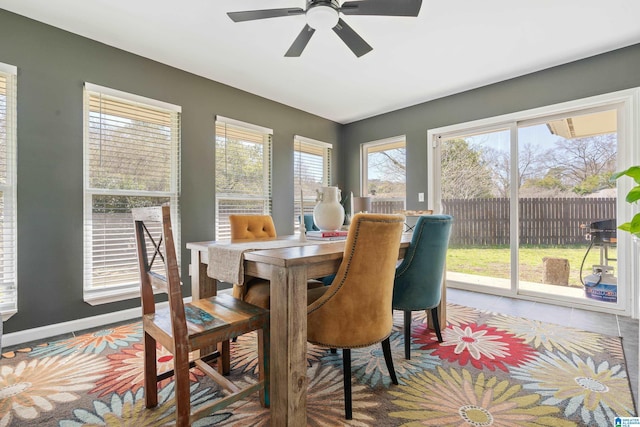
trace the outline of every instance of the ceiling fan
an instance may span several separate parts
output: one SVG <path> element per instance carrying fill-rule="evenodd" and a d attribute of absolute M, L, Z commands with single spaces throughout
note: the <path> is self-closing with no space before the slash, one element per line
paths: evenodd
<path fill-rule="evenodd" d="M 284 56 L 289 57 L 299 57 L 302 53 L 315 31 L 332 29 L 358 58 L 371 51 L 372 47 L 361 37 L 340 17 L 340 13 L 347 15 L 407 16 L 416 17 L 420 11 L 422 0 L 371 0 L 345 1 L 341 6 L 337 0 L 307 0 L 306 9 L 298 8 L 283 8 L 232 12 L 228 12 L 228 16 L 235 22 L 239 22 L 271 18 L 291 16 L 304 14 L 308 21 Z"/>

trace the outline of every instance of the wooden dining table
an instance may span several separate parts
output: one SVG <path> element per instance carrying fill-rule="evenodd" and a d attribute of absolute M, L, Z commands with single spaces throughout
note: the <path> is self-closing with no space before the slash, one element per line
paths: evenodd
<path fill-rule="evenodd" d="M 270 280 L 270 333 L 270 405 L 272 426 L 307 426 L 306 409 L 306 397 L 308 384 L 306 356 L 307 330 L 307 279 L 322 277 L 336 273 L 343 257 L 345 241 L 332 241 L 302 246 L 286 247 L 248 251 L 243 254 L 244 275 Z M 209 246 L 219 244 L 213 241 L 187 243 L 186 247 L 191 251 L 191 262 L 192 300 L 217 295 L 217 280 L 207 274 Z M 411 239 L 411 235 L 405 234 L 402 239 L 398 257 L 403 258 Z M 444 296 L 441 311 L 441 319 L 446 318 L 444 300 Z M 299 239 L 296 237 L 286 236 L 278 239 Z"/>

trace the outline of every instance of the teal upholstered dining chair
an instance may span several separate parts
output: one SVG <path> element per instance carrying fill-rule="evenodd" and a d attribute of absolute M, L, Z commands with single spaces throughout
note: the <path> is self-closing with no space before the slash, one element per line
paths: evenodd
<path fill-rule="evenodd" d="M 392 305 L 394 310 L 402 310 L 404 314 L 404 330 L 405 358 L 410 360 L 411 329 L 412 311 L 425 310 L 430 310 L 434 329 L 439 342 L 443 341 L 440 328 L 437 308 L 440 303 L 442 294 L 442 282 L 444 273 L 446 256 L 453 220 L 450 215 L 426 215 L 419 217 L 414 228 L 411 242 L 401 263 L 396 270 L 394 285 Z"/>
<path fill-rule="evenodd" d="M 304 222 L 306 231 L 316 231 L 320 229 L 316 226 L 316 225 L 313 218 L 313 214 L 304 214 L 303 217 Z"/>

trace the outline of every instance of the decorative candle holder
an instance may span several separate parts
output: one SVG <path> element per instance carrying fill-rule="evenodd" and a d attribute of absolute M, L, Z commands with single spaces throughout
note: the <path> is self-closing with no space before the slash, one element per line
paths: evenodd
<path fill-rule="evenodd" d="M 307 241 L 306 234 L 306 227 L 304 219 L 304 198 L 303 191 L 301 188 L 300 193 L 301 197 L 300 198 L 300 225 L 299 229 L 300 231 L 299 240 L 305 242 L 303 241 Z"/>
<path fill-rule="evenodd" d="M 365 197 L 354 197 L 353 202 L 353 211 L 354 213 L 365 212 L 365 213 L 371 211 L 371 197 L 367 196 L 363 196 Z"/>

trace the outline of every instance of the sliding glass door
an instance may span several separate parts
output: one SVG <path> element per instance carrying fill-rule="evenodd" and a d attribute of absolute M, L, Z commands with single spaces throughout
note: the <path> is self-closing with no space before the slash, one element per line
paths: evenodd
<path fill-rule="evenodd" d="M 519 238 L 518 251 L 519 289 L 532 293 L 543 293 L 574 298 L 586 298 L 583 283 L 594 271 L 607 270 L 602 281 L 611 283 L 617 272 L 616 239 L 609 231 L 604 240 L 598 227 L 615 232 L 616 210 L 616 182 L 609 180 L 616 169 L 617 140 L 617 108 L 606 107 L 602 110 L 577 111 L 566 115 L 518 123 L 518 183 Z"/>
<path fill-rule="evenodd" d="M 461 126 L 449 132 L 431 134 L 434 150 L 430 164 L 433 168 L 432 205 L 436 211 L 451 214 L 455 219 L 447 262 L 447 280 L 450 285 L 505 295 L 521 295 L 582 305 L 623 309 L 624 305 L 618 296 L 627 293 L 617 281 L 618 257 L 616 225 L 617 189 L 610 176 L 625 165 L 617 163 L 623 105 L 619 103 L 610 103 L 594 107 L 576 108 L 562 112 L 523 118 L 496 124 Z M 585 284 L 605 288 L 604 284 L 613 285 L 605 292 L 587 292 Z"/>
<path fill-rule="evenodd" d="M 476 285 L 510 289 L 511 268 L 510 257 L 510 205 L 509 182 L 510 158 L 510 129 L 490 130 L 441 138 L 439 144 L 441 160 L 439 164 L 441 169 L 440 174 L 442 211 L 453 216 L 455 221 L 448 260 L 448 279 Z"/>

